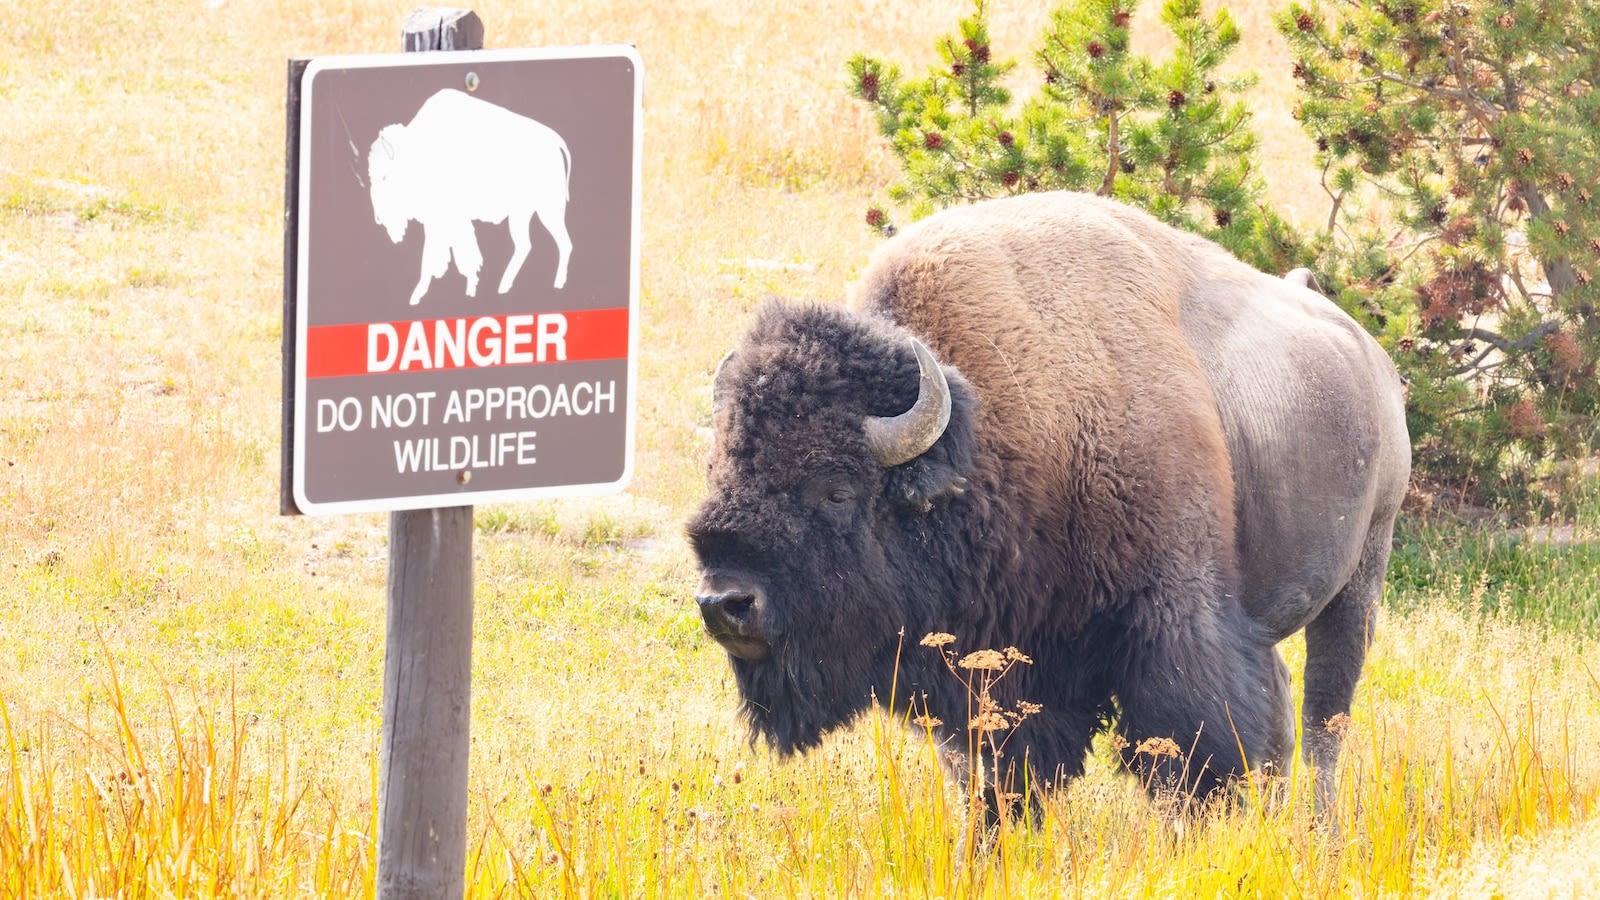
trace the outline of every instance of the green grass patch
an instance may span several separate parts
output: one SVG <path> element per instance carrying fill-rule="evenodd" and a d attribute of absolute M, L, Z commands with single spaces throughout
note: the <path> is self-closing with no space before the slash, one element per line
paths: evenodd
<path fill-rule="evenodd" d="M 1512 532 L 1484 525 L 1435 523 L 1424 527 L 1402 522 L 1389 570 L 1390 606 L 1404 611 L 1430 597 L 1445 596 L 1466 612 L 1491 615 L 1506 614 L 1527 622 L 1575 630 L 1590 636 L 1600 636 L 1600 541 L 1586 536 L 1582 527 L 1534 528 Z"/>

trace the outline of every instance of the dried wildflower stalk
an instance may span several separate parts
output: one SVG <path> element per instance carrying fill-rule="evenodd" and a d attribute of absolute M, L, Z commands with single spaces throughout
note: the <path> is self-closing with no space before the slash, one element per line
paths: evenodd
<path fill-rule="evenodd" d="M 974 823 L 983 819 L 978 814 L 990 796 L 997 808 L 993 810 L 1003 822 L 1011 804 L 1020 799 L 1020 794 L 1006 790 L 1007 770 L 1001 763 L 1009 738 L 1024 721 L 1042 711 L 1041 704 L 1020 700 L 1013 709 L 1006 709 L 994 696 L 994 688 L 1017 665 L 1031 665 L 1033 660 L 1013 646 L 1003 650 L 981 649 L 959 656 L 953 648 L 956 638 L 949 633 L 933 632 L 923 637 L 919 644 L 938 650 L 951 674 L 960 681 L 967 694 L 969 707 L 967 756 L 959 767 L 967 772 L 969 802 L 972 806 Z M 931 730 L 945 723 L 927 710 L 925 697 L 923 713 L 911 721 Z"/>

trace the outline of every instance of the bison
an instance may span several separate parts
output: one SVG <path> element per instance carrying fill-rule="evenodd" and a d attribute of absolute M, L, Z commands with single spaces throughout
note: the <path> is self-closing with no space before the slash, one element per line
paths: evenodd
<path fill-rule="evenodd" d="M 514 250 L 498 285 L 499 294 L 508 292 L 531 249 L 530 224 L 536 215 L 555 243 L 558 255 L 553 287 L 564 287 L 572 245 L 565 223 L 572 163 L 565 139 L 544 124 L 457 90 L 444 88 L 427 99 L 409 123 L 383 127 L 368 154 L 370 193 L 375 222 L 384 228 L 393 243 L 401 243 L 411 221 L 418 221 L 424 232 L 421 271 L 409 301 L 413 306 L 423 298 L 433 280 L 445 274 L 452 260 L 466 280 L 466 296 L 474 296 L 483 259 L 474 230 L 474 221 L 496 224 L 508 221 Z M 449 184 L 438 183 L 439 174 L 453 172 Z"/>
<path fill-rule="evenodd" d="M 726 649 L 752 735 L 785 754 L 806 750 L 874 704 L 915 696 L 952 739 L 967 729 L 968 694 L 935 653 L 901 646 L 930 632 L 954 633 L 969 648 L 1019 647 L 1033 659 L 1000 682 L 1000 703 L 1037 702 L 1043 710 L 1014 733 L 1005 755 L 1038 784 L 1057 784 L 1082 772 L 1092 737 L 1117 723 L 1129 766 L 1194 795 L 1210 795 L 1246 769 L 1285 765 L 1295 741 L 1288 673 L 1275 644 L 1305 628 L 1304 747 L 1320 799 L 1329 797 L 1339 745 L 1334 721 L 1348 712 L 1367 648 L 1411 461 L 1400 378 L 1379 345 L 1333 303 L 1303 286 L 1257 272 L 1215 245 L 1113 201 L 1070 192 L 1018 196 L 945 211 L 905 229 L 873 254 L 848 309 L 826 304 L 768 303 L 714 377 L 714 425 L 708 495 L 685 529 L 702 571 L 696 596 L 706 632 Z M 1186 753 L 1182 760 L 1133 752 L 1147 738 L 1170 738 Z"/>

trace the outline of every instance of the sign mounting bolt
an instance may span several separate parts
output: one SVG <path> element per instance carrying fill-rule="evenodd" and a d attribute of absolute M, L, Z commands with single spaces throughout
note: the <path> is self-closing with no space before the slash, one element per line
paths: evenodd
<path fill-rule="evenodd" d="M 472 477 L 471 470 L 463 470 L 458 473 L 457 478 L 458 483 L 464 486 L 468 484 Z"/>
<path fill-rule="evenodd" d="M 465 77 L 465 86 L 468 92 L 475 92 L 479 85 L 480 81 L 478 74 L 475 72 L 468 72 Z"/>

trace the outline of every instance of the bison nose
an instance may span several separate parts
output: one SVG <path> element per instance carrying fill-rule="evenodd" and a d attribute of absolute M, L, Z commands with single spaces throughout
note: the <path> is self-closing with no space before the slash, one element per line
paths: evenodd
<path fill-rule="evenodd" d="M 760 590 L 743 587 L 719 587 L 708 577 L 702 584 L 696 597 L 707 633 L 734 656 L 751 661 L 763 659 L 770 653 L 770 645 L 762 634 L 757 620 L 761 607 Z"/>
<path fill-rule="evenodd" d="M 756 598 L 755 594 L 747 591 L 732 590 L 708 595 L 697 596 L 703 615 L 731 621 L 744 619 L 749 616 L 755 604 Z"/>

